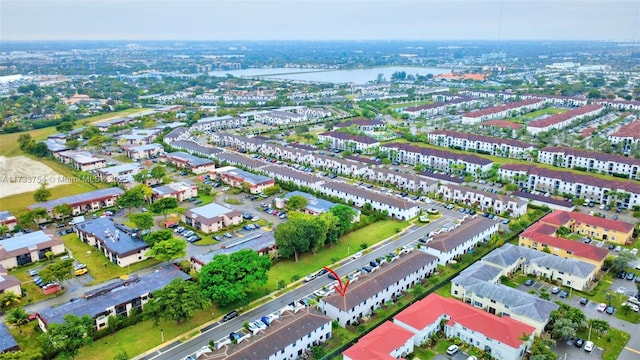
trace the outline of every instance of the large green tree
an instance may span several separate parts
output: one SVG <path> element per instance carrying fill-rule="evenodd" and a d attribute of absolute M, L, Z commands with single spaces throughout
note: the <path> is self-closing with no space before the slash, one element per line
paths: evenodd
<path fill-rule="evenodd" d="M 292 196 L 287 200 L 286 207 L 289 211 L 298 211 L 302 210 L 308 205 L 308 201 L 307 198 L 301 195 L 294 195 L 296 196 Z"/>
<path fill-rule="evenodd" d="M 304 230 L 305 222 L 298 218 L 291 216 L 292 212 L 288 221 L 277 226 L 274 232 L 274 236 L 278 251 L 280 257 L 287 258 L 293 255 L 297 263 L 298 260 L 298 254 L 306 252 L 309 250 L 311 241 L 306 235 Z"/>
<path fill-rule="evenodd" d="M 636 256 L 629 251 L 625 250 L 619 253 L 616 257 L 612 259 L 611 264 L 611 270 L 616 273 L 620 272 L 629 266 L 630 262 L 636 259 Z"/>
<path fill-rule="evenodd" d="M 154 226 L 154 219 L 152 214 L 144 212 L 139 212 L 141 213 L 133 213 L 129 215 L 129 220 L 135 224 L 139 229 L 147 230 Z"/>
<path fill-rule="evenodd" d="M 56 282 L 60 283 L 61 281 L 69 279 L 73 277 L 73 271 L 74 269 L 73 265 L 74 259 L 66 259 L 68 260 L 57 261 L 45 267 L 40 271 L 38 275 L 42 278 L 43 282 L 47 283 L 52 282 Z"/>
<path fill-rule="evenodd" d="M 148 250 L 147 255 L 158 260 L 163 261 L 169 261 L 186 256 L 186 251 L 187 243 L 180 239 L 174 238 L 170 238 L 170 239 L 158 241 Z"/>
<path fill-rule="evenodd" d="M 151 195 L 152 191 L 148 186 L 141 184 L 126 191 L 117 199 L 116 204 L 119 206 L 130 209 L 132 208 L 141 207 L 146 203 L 147 198 Z"/>
<path fill-rule="evenodd" d="M 179 279 L 174 279 L 171 283 L 162 289 L 154 292 L 151 299 L 144 307 L 144 312 L 145 316 L 152 318 L 157 322 L 161 319 L 174 321 L 180 323 L 193 317 L 197 310 L 201 310 L 210 305 L 210 300 L 204 296 L 197 283 L 186 281 Z"/>
<path fill-rule="evenodd" d="M 19 217 L 19 223 L 21 227 L 33 227 L 38 228 L 37 227 L 41 220 L 45 220 L 49 217 L 46 209 L 41 207 L 37 207 L 27 212 Z"/>
<path fill-rule="evenodd" d="M 200 286 L 204 294 L 210 299 L 219 305 L 224 306 L 239 301 L 243 301 L 247 299 L 247 291 L 256 286 L 265 285 L 268 279 L 267 272 L 271 266 L 271 261 L 268 257 L 259 255 L 256 251 L 245 249 L 228 255 L 224 254 L 219 254 L 214 256 L 213 260 L 206 265 L 201 269 L 200 280 Z"/>
<path fill-rule="evenodd" d="M 22 333 L 22 326 L 29 322 L 29 315 L 23 308 L 19 307 L 13 309 L 7 314 L 6 321 L 10 324 L 19 328 L 19 332 Z"/>
<path fill-rule="evenodd" d="M 52 209 L 55 216 L 60 217 L 63 223 L 65 222 L 65 219 L 71 215 L 73 211 L 72 207 L 68 204 L 66 203 L 62 203 L 64 204 L 59 204 L 57 205 Z"/>
<path fill-rule="evenodd" d="M 354 219 L 357 214 L 356 214 L 355 210 L 348 206 L 340 204 L 330 209 L 330 213 L 337 217 L 338 221 L 338 230 L 339 236 L 344 235 L 350 228 Z"/>
<path fill-rule="evenodd" d="M 64 323 L 53 323 L 49 325 L 47 332 L 40 335 L 40 339 L 43 346 L 47 351 L 74 359 L 81 347 L 92 342 L 92 334 L 94 331 L 94 321 L 90 316 L 86 315 L 80 317 L 70 314 L 64 316 Z"/>
<path fill-rule="evenodd" d="M 173 232 L 169 229 L 165 229 L 157 231 L 151 232 L 143 237 L 143 239 L 151 248 L 157 242 L 171 239 L 173 236 Z"/>
<path fill-rule="evenodd" d="M 176 198 L 170 197 L 162 198 L 157 200 L 149 206 L 150 210 L 157 214 L 161 214 L 165 215 L 166 211 L 168 210 L 177 208 L 179 204 Z"/>
<path fill-rule="evenodd" d="M 51 196 L 51 192 L 50 190 L 46 188 L 46 183 L 41 183 L 40 187 L 33 193 L 33 197 L 36 202 L 42 202 L 47 201 L 50 196 Z"/>

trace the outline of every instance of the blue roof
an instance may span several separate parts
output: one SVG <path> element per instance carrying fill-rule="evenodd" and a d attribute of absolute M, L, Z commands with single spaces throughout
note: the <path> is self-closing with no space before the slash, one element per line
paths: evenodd
<path fill-rule="evenodd" d="M 176 157 L 184 160 L 187 161 L 193 165 L 197 166 L 210 164 L 215 162 L 211 160 L 198 157 L 185 152 L 174 152 L 166 154 L 169 156 Z"/>
<path fill-rule="evenodd" d="M 8 219 L 8 218 L 13 216 L 10 212 L 5 210 L 6 211 L 0 211 L 0 221 Z"/>
<path fill-rule="evenodd" d="M 163 148 L 162 145 L 155 143 L 149 143 L 151 144 L 147 144 L 136 146 L 130 147 L 126 150 L 133 151 L 143 151 L 150 150 L 158 148 Z"/>
<path fill-rule="evenodd" d="M 220 254 L 227 254 L 227 255 L 246 249 L 251 249 L 255 251 L 258 251 L 275 245 L 275 241 L 273 232 L 263 232 L 263 233 L 249 237 L 237 240 L 237 242 L 231 242 L 227 243 L 225 248 L 218 249 L 205 254 L 201 254 L 193 256 L 194 259 L 203 264 L 207 264 L 212 261 L 214 256 Z"/>
<path fill-rule="evenodd" d="M 255 184 L 255 185 L 264 183 L 273 180 L 269 177 L 265 176 L 251 173 L 238 168 L 234 168 L 223 172 L 225 174 L 232 174 L 230 175 L 236 174 L 245 180 L 250 184 Z"/>
<path fill-rule="evenodd" d="M 80 194 L 56 199 L 44 202 L 38 203 L 28 206 L 28 209 L 31 210 L 35 208 L 42 207 L 48 210 L 51 210 L 57 205 L 66 203 L 72 206 L 88 202 L 94 199 L 102 198 L 116 195 L 120 195 L 124 193 L 122 189 L 115 187 L 110 188 L 102 189 Z"/>
<path fill-rule="evenodd" d="M 163 268 L 140 278 L 137 282 L 130 283 L 120 280 L 120 286 L 108 285 L 104 287 L 108 290 L 105 294 L 97 296 L 66 303 L 54 308 L 50 307 L 39 311 L 38 314 L 47 324 L 56 323 L 64 323 L 64 315 L 71 314 L 78 316 L 88 315 L 94 318 L 109 308 L 118 305 L 128 303 L 142 295 L 162 289 L 172 281 L 177 278 L 185 280 L 190 279 L 189 275 L 181 271 L 174 266 L 168 265 Z"/>
<path fill-rule="evenodd" d="M 0 245 L 7 251 L 12 251 L 24 248 L 29 248 L 45 242 L 51 241 L 54 239 L 42 231 L 36 231 L 31 233 L 27 233 L 22 235 L 15 236 L 9 239 L 0 241 Z"/>
<path fill-rule="evenodd" d="M 102 217 L 97 219 L 83 222 L 75 226 L 82 232 L 93 234 L 97 240 L 101 241 L 108 250 L 119 255 L 134 252 L 148 248 L 148 244 L 138 237 L 133 237 L 122 227 L 117 227 L 115 223 L 109 217 Z"/>
<path fill-rule="evenodd" d="M 304 192 L 298 191 L 288 192 L 283 198 L 288 199 L 294 196 L 301 196 L 305 197 L 308 201 L 306 208 L 307 209 L 316 213 L 328 212 L 332 208 L 340 204 L 335 203 L 322 199 L 316 197 L 310 194 Z M 355 214 L 359 214 L 361 212 L 359 210 L 352 208 L 354 210 Z"/>
<path fill-rule="evenodd" d="M 9 331 L 8 327 L 4 323 L 0 322 L 0 353 L 11 350 L 15 349 L 18 345 L 18 344 Z"/>

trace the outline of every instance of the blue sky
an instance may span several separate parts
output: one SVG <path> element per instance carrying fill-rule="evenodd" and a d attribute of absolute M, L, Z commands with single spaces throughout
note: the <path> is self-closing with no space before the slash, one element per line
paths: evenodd
<path fill-rule="evenodd" d="M 0 40 L 270 40 L 640 40 L 640 0 L 360 0 L 171 0 L 0 0 Z"/>

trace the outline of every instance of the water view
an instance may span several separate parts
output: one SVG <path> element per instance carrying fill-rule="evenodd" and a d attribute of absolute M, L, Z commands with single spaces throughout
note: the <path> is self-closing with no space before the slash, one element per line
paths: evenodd
<path fill-rule="evenodd" d="M 391 67 L 382 67 L 362 69 L 336 70 L 308 69 L 277 68 L 267 69 L 248 69 L 228 71 L 219 71 L 209 72 L 213 76 L 225 76 L 229 74 L 240 77 L 253 76 L 275 79 L 310 81 L 338 83 L 347 83 L 364 84 L 370 81 L 375 81 L 380 73 L 388 81 L 394 72 L 400 72 L 404 71 L 407 75 L 423 75 L 432 74 L 434 75 L 451 72 L 449 69 L 422 67 L 411 67 L 393 66 Z"/>

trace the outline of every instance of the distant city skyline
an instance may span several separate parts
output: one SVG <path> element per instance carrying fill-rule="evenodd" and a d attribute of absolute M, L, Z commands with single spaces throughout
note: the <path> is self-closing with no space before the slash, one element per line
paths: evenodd
<path fill-rule="evenodd" d="M 590 40 L 601 41 L 640 40 L 640 0 L 423 0 L 252 0 L 183 0 L 0 0 L 0 40 L 288 40 Z"/>

